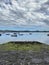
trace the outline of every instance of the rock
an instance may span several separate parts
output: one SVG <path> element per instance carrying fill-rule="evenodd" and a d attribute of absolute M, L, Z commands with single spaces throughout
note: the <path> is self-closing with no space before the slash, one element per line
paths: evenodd
<path fill-rule="evenodd" d="M 49 57 L 45 57 L 47 58 L 44 58 L 44 61 L 47 63 L 49 63 Z"/>
<path fill-rule="evenodd" d="M 49 53 L 43 52 L 42 51 L 40 52 L 27 51 L 0 51 L 0 65 L 49 65 Z"/>
<path fill-rule="evenodd" d="M 32 63 L 42 63 L 44 61 L 42 59 L 34 58 L 32 58 Z"/>

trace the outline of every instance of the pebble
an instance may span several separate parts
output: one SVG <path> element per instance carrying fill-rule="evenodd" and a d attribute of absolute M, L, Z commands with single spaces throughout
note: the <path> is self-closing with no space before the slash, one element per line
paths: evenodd
<path fill-rule="evenodd" d="M 49 65 L 49 53 L 45 52 L 41 52 L 43 51 L 39 52 L 27 51 L 4 51 L 0 52 L 0 65 Z M 44 56 L 44 54 L 45 54 L 45 55 Z"/>

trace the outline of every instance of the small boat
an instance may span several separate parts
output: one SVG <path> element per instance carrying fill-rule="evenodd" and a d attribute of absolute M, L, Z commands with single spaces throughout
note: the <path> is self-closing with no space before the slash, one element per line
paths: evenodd
<path fill-rule="evenodd" d="M 11 35 L 7 33 L 6 35 Z"/>
<path fill-rule="evenodd" d="M 49 36 L 49 34 L 46 35 Z"/>
<path fill-rule="evenodd" d="M 2 35 L 1 33 L 0 36 Z"/>
<path fill-rule="evenodd" d="M 15 34 L 11 35 L 11 37 L 17 37 L 17 35 L 13 35 Z"/>
<path fill-rule="evenodd" d="M 29 33 L 29 35 L 32 35 L 32 33 Z"/>
<path fill-rule="evenodd" d="M 12 33 L 16 35 L 18 33 Z"/>
<path fill-rule="evenodd" d="M 24 35 L 20 33 L 19 35 L 22 36 Z"/>

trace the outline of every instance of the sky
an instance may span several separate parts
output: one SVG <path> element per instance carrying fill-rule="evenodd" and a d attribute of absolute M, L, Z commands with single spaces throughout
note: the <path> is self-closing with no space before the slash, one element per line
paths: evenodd
<path fill-rule="evenodd" d="M 22 26 L 22 25 L 26 26 L 24 25 L 29 26 L 35 26 L 33 25 L 38 26 L 47 26 L 45 27 L 49 26 L 49 0 L 0 0 L 0 26 Z"/>

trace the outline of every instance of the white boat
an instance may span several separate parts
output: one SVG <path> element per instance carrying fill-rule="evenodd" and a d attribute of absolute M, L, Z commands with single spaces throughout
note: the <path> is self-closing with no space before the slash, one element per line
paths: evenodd
<path fill-rule="evenodd" d="M 12 37 L 16 37 L 18 36 L 14 34 L 12 35 L 10 36 Z"/>

